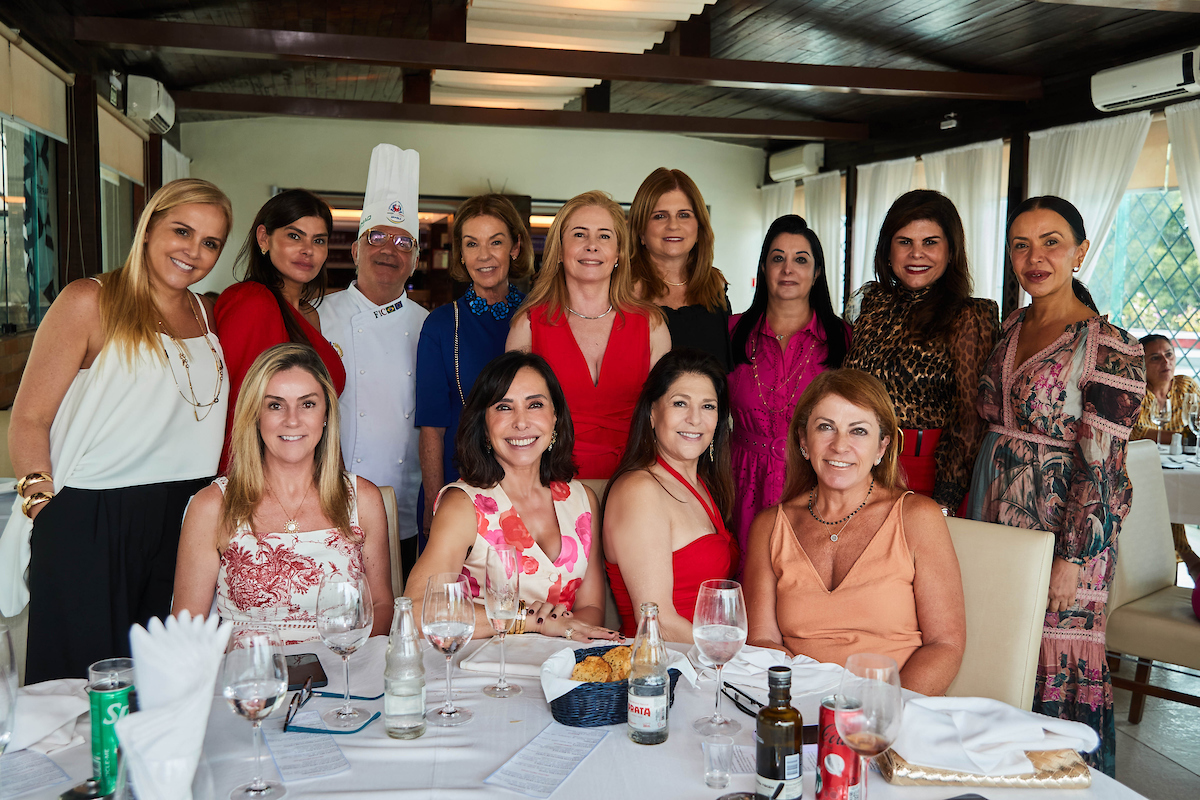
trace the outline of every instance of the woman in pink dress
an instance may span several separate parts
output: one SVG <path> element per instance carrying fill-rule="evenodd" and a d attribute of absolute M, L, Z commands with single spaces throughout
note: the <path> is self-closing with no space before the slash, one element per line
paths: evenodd
<path fill-rule="evenodd" d="M 787 430 L 796 402 L 811 380 L 822 371 L 840 367 L 850 344 L 850 328 L 832 309 L 825 270 L 825 261 L 821 243 L 802 217 L 787 214 L 774 221 L 765 236 L 758 268 L 755 294 L 749 310 L 730 319 L 734 368 L 729 379 L 734 428 L 731 446 L 732 470 L 736 490 L 732 521 L 739 545 L 744 553 L 751 522 L 760 511 L 779 502 L 784 484 Z"/>

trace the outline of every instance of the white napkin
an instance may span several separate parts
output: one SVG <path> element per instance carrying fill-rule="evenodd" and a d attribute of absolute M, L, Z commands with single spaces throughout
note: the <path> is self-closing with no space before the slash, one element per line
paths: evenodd
<path fill-rule="evenodd" d="M 583 682 L 571 680 L 570 676 L 576 664 L 574 653 L 576 649 L 568 647 L 555 653 L 546 660 L 541 669 L 540 677 L 547 703 L 579 687 Z M 668 649 L 669 657 L 667 669 L 678 669 L 691 686 L 695 687 L 697 676 L 685 653 Z"/>
<path fill-rule="evenodd" d="M 792 668 L 792 696 L 837 690 L 845 670 L 837 663 L 822 663 L 804 655 L 790 657 L 783 651 L 747 645 L 723 667 L 722 676 L 724 680 L 764 675 L 772 666 L 787 666 Z M 699 679 L 716 679 L 716 671 L 711 661 L 701 653 L 694 645 L 687 655 L 700 668 Z"/>
<path fill-rule="evenodd" d="M 89 703 L 85 679 L 59 679 L 26 686 L 18 690 L 15 709 L 16 713 L 14 726 L 7 752 L 29 749 L 48 755 L 83 743 L 86 737 L 76 731 L 80 716 L 89 713 Z M 88 721 L 85 717 L 82 724 L 86 727 Z"/>
<path fill-rule="evenodd" d="M 540 676 L 543 664 L 552 655 L 564 647 L 564 640 L 559 637 L 549 637 L 535 633 L 505 636 L 505 675 L 536 678 Z M 460 666 L 464 670 L 495 675 L 499 675 L 499 641 L 497 637 L 491 637 L 470 655 L 462 659 Z M 602 646 L 606 642 L 596 642 L 595 646 Z"/>
<path fill-rule="evenodd" d="M 219 624 L 217 615 L 193 618 L 184 610 L 178 618 L 169 617 L 165 625 L 157 619 L 151 619 L 148 630 L 136 624 L 131 628 L 130 641 L 135 668 L 135 682 L 140 710 L 119 720 L 116 729 L 138 796 L 167 800 L 190 800 L 192 783 L 200 756 L 218 671 L 232 628 L 232 623 Z"/>
<path fill-rule="evenodd" d="M 892 747 L 899 755 L 912 764 L 981 775 L 1015 775 L 1033 772 L 1033 767 L 1024 751 L 1068 749 L 1089 753 L 1099 745 L 1098 734 L 1086 725 L 1021 710 L 993 699 L 939 697 L 912 699 L 906 701 L 900 733 Z"/>

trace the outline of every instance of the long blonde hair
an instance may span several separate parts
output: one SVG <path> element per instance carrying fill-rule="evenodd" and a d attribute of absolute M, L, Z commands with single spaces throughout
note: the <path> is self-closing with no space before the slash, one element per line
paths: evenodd
<path fill-rule="evenodd" d="M 610 278 L 608 299 L 619 315 L 635 310 L 653 318 L 665 319 L 657 306 L 637 298 L 633 290 L 633 281 L 629 257 L 629 239 L 625 215 L 620 206 L 605 192 L 594 190 L 576 196 L 563 205 L 556 215 L 546 237 L 542 266 L 531 290 L 520 310 L 525 311 L 542 304 L 547 304 L 547 319 L 553 321 L 564 316 L 568 303 L 568 293 L 562 260 L 563 246 L 562 238 L 569 218 L 575 211 L 587 207 L 599 207 L 610 214 L 618 248 L 618 259 Z"/>
<path fill-rule="evenodd" d="M 339 429 L 340 421 L 338 398 L 327 369 L 313 348 L 304 344 L 286 343 L 271 347 L 257 357 L 247 373 L 238 396 L 230 440 L 230 459 L 227 473 L 228 483 L 224 495 L 218 546 L 223 550 L 241 525 L 251 523 L 256 508 L 263 499 L 267 487 L 264 471 L 264 444 L 259 427 L 263 403 L 270 380 L 279 373 L 295 368 L 308 372 L 320 385 L 326 406 L 325 427 L 314 452 L 313 477 L 317 485 L 321 510 L 343 537 L 358 544 L 362 537 L 351 529 L 349 510 L 351 487 L 342 470 Z"/>
<path fill-rule="evenodd" d="M 146 254 L 147 238 L 150 229 L 172 209 L 189 204 L 217 205 L 225 215 L 227 235 L 232 225 L 233 215 L 230 200 L 220 189 L 210 182 L 190 178 L 171 181 L 158 190 L 149 200 L 138 221 L 130 251 L 124 265 L 104 277 L 99 296 L 99 307 L 106 349 L 110 345 L 130 363 L 136 359 L 138 351 L 144 346 L 165 359 L 158 336 L 162 312 L 155 303 L 151 288 Z"/>

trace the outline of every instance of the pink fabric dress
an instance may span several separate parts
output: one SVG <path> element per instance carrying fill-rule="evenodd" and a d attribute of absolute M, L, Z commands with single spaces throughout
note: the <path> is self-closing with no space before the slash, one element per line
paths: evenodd
<path fill-rule="evenodd" d="M 729 377 L 730 397 L 734 428 L 731 444 L 732 471 L 736 492 L 732 516 L 733 527 L 741 552 L 745 553 L 749 528 L 755 516 L 762 510 L 779 502 L 785 480 L 786 436 L 796 402 L 813 378 L 825 369 L 827 350 L 824 327 L 814 312 L 808 326 L 789 338 L 785 354 L 765 315 L 759 327 L 750 334 L 747 344 L 751 364 L 738 364 Z M 731 332 L 742 315 L 734 315 L 730 320 Z"/>

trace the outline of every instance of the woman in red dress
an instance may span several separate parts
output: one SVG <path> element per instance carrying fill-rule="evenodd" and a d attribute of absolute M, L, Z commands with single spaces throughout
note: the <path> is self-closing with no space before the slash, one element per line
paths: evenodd
<path fill-rule="evenodd" d="M 326 292 L 325 264 L 333 223 L 328 205 L 311 192 L 297 188 L 275 195 L 260 209 L 236 260 L 245 276 L 222 293 L 215 306 L 216 329 L 224 351 L 230 379 L 230 407 L 234 407 L 245 375 L 258 355 L 275 345 L 289 342 L 313 346 L 328 370 L 338 395 L 344 389 L 346 377 L 340 354 L 322 335 L 316 308 Z M 229 454 L 229 439 L 234 418 L 230 413 L 226 427 L 226 437 L 219 472 L 226 472 Z"/>
<path fill-rule="evenodd" d="M 700 585 L 705 580 L 730 578 L 737 572 L 739 547 L 725 525 L 734 501 L 729 452 L 729 395 L 725 370 L 712 355 L 695 349 L 678 349 L 666 354 L 651 371 L 636 407 L 628 443 L 605 500 L 603 517 L 605 565 L 621 622 L 622 634 L 633 636 L 639 622 L 634 611 L 645 602 L 656 602 L 660 610 L 659 623 L 666 640 L 691 643 L 693 614 Z"/>
<path fill-rule="evenodd" d="M 581 479 L 607 480 L 616 469 L 624 449 L 635 404 L 651 368 L 671 347 L 670 336 L 662 314 L 655 306 L 636 298 L 633 291 L 626 220 L 621 207 L 602 191 L 589 191 L 570 200 L 558 212 L 547 235 L 542 270 L 511 326 L 506 349 L 531 351 L 547 359 L 564 389 L 575 427 L 575 454 Z"/>

